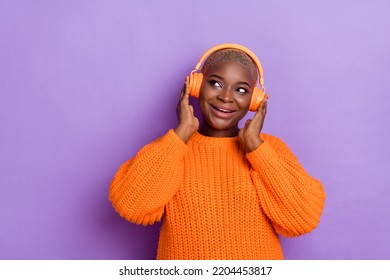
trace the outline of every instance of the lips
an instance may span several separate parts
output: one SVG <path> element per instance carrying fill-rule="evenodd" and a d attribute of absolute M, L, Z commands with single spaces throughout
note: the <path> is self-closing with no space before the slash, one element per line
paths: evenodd
<path fill-rule="evenodd" d="M 215 110 L 226 114 L 230 114 L 235 112 L 238 110 L 236 110 L 222 106 L 209 105 Z"/>

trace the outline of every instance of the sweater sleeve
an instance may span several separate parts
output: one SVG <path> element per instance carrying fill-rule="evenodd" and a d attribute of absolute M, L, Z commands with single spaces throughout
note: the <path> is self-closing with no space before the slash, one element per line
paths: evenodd
<path fill-rule="evenodd" d="M 145 146 L 137 153 L 135 157 L 124 163 L 117 171 L 111 183 L 109 191 L 109 199 L 117 212 L 128 221 L 139 224 L 148 225 L 160 220 L 164 212 L 164 207 L 172 198 L 182 183 L 184 174 L 184 156 L 188 148 L 186 144 L 179 138 L 173 130 L 169 130 L 164 136 Z"/>
<path fill-rule="evenodd" d="M 321 182 L 311 176 L 307 173 L 287 146 L 279 139 L 273 136 L 262 134 L 263 143 L 255 150 L 247 154 L 247 158 L 252 166 L 251 173 L 251 178 L 258 192 L 261 207 L 271 221 L 277 233 L 282 235 L 291 237 L 296 236 L 310 232 L 318 225 L 324 204 L 325 197 L 325 193 Z"/>

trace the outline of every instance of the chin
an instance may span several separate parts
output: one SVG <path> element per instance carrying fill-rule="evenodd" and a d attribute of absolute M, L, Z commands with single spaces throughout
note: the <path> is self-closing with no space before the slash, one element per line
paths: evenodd
<path fill-rule="evenodd" d="M 219 131 L 228 130 L 233 130 L 238 128 L 238 121 L 237 123 L 228 121 L 221 119 L 208 119 L 204 121 L 206 121 L 209 127 Z"/>

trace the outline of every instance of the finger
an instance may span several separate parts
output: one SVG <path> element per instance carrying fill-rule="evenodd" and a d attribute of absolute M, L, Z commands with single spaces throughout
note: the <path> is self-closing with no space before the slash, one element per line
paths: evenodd
<path fill-rule="evenodd" d="M 185 84 L 184 87 L 185 85 L 184 92 L 184 93 L 189 95 L 189 86 L 188 88 L 189 82 L 189 77 L 187 76 L 185 80 Z"/>
<path fill-rule="evenodd" d="M 185 93 L 186 87 L 186 85 L 184 84 L 181 91 L 180 96 L 180 101 L 181 101 Z"/>
<path fill-rule="evenodd" d="M 265 116 L 266 112 L 267 112 L 267 108 L 268 100 L 265 100 L 263 103 L 262 108 L 264 116 Z"/>
<path fill-rule="evenodd" d="M 264 122 L 265 116 L 264 108 L 265 108 L 263 103 L 260 108 L 256 112 L 249 125 L 248 128 L 252 130 L 253 131 L 260 132 L 262 128 Z"/>
<path fill-rule="evenodd" d="M 188 91 L 189 81 L 189 76 L 187 76 L 185 81 L 186 91 Z"/>
<path fill-rule="evenodd" d="M 189 105 L 189 109 L 192 114 L 194 114 L 194 109 L 192 105 Z"/>
<path fill-rule="evenodd" d="M 181 100 L 181 103 L 185 105 L 188 105 L 189 103 L 189 96 L 188 92 L 184 92 L 183 96 Z"/>
<path fill-rule="evenodd" d="M 264 98 L 264 100 L 262 106 L 264 112 L 265 114 L 267 110 L 268 100 L 268 94 L 266 94 Z"/>
<path fill-rule="evenodd" d="M 189 77 L 187 76 L 185 80 L 185 82 L 182 89 L 180 97 L 180 101 L 182 101 L 189 98 L 189 92 L 188 87 Z"/>
<path fill-rule="evenodd" d="M 190 95 L 189 86 L 189 76 L 187 76 L 185 82 L 185 94 L 189 96 Z"/>
<path fill-rule="evenodd" d="M 263 119 L 266 113 L 267 104 L 267 100 L 263 101 L 261 105 L 257 111 L 256 112 L 253 118 L 253 120 L 259 121 L 257 120 L 262 119 Z"/>
<path fill-rule="evenodd" d="M 263 119 L 264 115 L 264 113 L 262 109 L 262 105 L 256 112 L 253 118 L 252 119 L 254 123 L 262 122 L 260 121 Z"/>
<path fill-rule="evenodd" d="M 263 111 L 267 106 L 268 101 L 266 98 L 262 103 L 259 109 L 259 110 Z"/>

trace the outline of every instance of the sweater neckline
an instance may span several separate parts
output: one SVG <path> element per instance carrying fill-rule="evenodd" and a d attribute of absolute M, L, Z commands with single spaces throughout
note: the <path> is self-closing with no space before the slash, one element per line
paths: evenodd
<path fill-rule="evenodd" d="M 238 141 L 238 136 L 230 137 L 215 137 L 207 136 L 203 135 L 197 131 L 192 135 L 191 140 L 199 144 L 204 145 L 220 147 L 232 146 L 236 146 L 239 142 Z"/>

